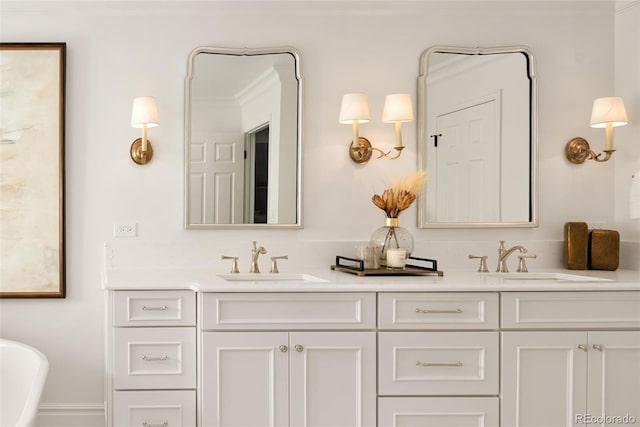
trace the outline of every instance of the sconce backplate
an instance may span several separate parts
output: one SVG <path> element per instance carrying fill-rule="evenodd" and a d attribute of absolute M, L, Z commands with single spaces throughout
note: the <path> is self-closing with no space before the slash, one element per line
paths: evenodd
<path fill-rule="evenodd" d="M 350 157 L 354 162 L 358 164 L 362 164 L 367 162 L 371 159 L 373 149 L 371 144 L 368 139 L 363 137 L 359 137 L 359 146 L 354 146 L 353 141 L 351 143 L 349 149 L 349 153 Z"/>
<path fill-rule="evenodd" d="M 147 149 L 146 153 L 142 153 L 142 138 L 137 138 L 132 144 L 130 150 L 130 154 L 131 158 L 135 163 L 139 165 L 143 165 L 149 162 L 153 156 L 153 149 L 150 141 L 147 139 Z"/>
<path fill-rule="evenodd" d="M 577 164 L 581 164 L 585 162 L 590 156 L 591 150 L 588 142 L 584 138 L 580 137 L 575 137 L 566 144 L 565 149 L 565 154 L 567 159 L 572 163 Z"/>

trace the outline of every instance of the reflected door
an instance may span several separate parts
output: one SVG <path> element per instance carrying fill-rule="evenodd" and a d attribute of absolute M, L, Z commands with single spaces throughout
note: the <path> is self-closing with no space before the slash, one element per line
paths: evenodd
<path fill-rule="evenodd" d="M 436 158 L 436 222 L 500 222 L 500 138 L 496 133 L 497 125 L 496 99 L 484 102 L 441 114 L 437 118 L 437 132 L 440 136 L 435 147 Z"/>
<path fill-rule="evenodd" d="M 190 202 L 190 219 L 192 224 L 243 224 L 244 160 L 244 142 L 242 136 L 235 133 L 218 133 L 208 141 L 192 143 L 191 148 L 191 170 L 190 183 L 192 191 L 192 196 Z M 192 197 L 196 194 L 200 197 Z"/>

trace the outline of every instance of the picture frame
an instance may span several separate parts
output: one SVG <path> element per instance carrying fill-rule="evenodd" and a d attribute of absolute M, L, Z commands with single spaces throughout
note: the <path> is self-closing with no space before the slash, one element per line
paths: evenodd
<path fill-rule="evenodd" d="M 66 298 L 65 240 L 65 139 L 66 43 L 11 43 L 1 42 L 0 47 L 0 208 L 0 298 Z"/>

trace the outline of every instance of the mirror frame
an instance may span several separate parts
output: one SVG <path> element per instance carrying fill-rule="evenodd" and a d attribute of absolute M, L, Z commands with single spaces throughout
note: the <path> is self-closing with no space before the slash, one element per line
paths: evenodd
<path fill-rule="evenodd" d="M 301 63 L 299 51 L 292 47 L 240 48 L 206 47 L 196 47 L 189 55 L 187 75 L 185 79 L 185 101 L 184 110 L 185 136 L 184 161 L 185 165 L 184 200 L 184 229 L 303 229 L 302 172 L 302 125 L 303 85 L 301 73 Z M 294 71 L 298 89 L 296 130 L 297 142 L 297 166 L 296 177 L 297 181 L 296 198 L 297 222 L 289 224 L 190 224 L 190 207 L 189 198 L 190 194 L 191 152 L 191 112 L 192 84 L 195 58 L 202 53 L 238 56 L 254 56 L 274 54 L 289 54 L 293 56 L 295 64 Z"/>
<path fill-rule="evenodd" d="M 427 87 L 426 82 L 430 55 L 438 53 L 477 55 L 483 55 L 513 53 L 522 53 L 527 59 L 527 70 L 530 83 L 530 181 L 529 189 L 530 195 L 530 221 L 514 222 L 459 223 L 447 222 L 435 223 L 426 221 L 427 209 L 425 203 L 427 189 L 423 190 L 421 203 L 418 203 L 418 228 L 502 228 L 525 227 L 538 227 L 538 175 L 537 171 L 538 139 L 538 114 L 537 81 L 535 70 L 535 58 L 532 50 L 525 46 L 493 47 L 489 48 L 477 47 L 473 48 L 449 46 L 435 46 L 428 49 L 421 54 L 418 81 L 418 106 L 417 151 L 418 169 L 426 169 L 426 153 L 424 148 L 428 140 L 427 129 L 427 114 L 426 107 Z"/>

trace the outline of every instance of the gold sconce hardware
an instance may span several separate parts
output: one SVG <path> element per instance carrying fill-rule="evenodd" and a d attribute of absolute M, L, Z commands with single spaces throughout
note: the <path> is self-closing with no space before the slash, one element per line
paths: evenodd
<path fill-rule="evenodd" d="M 354 146 L 354 141 L 351 141 L 351 144 L 349 148 L 349 155 L 353 161 L 359 164 L 368 162 L 372 156 L 373 148 L 369 140 L 363 137 L 358 137 L 359 144 L 356 146 Z"/>
<path fill-rule="evenodd" d="M 147 139 L 147 149 L 145 154 L 142 149 L 142 138 L 137 138 L 132 144 L 130 150 L 130 155 L 132 160 L 137 164 L 142 165 L 148 163 L 151 159 L 153 155 L 153 149 L 151 143 Z"/>
<path fill-rule="evenodd" d="M 155 97 L 136 97 L 133 101 L 131 120 L 131 126 L 135 128 L 142 128 L 142 137 L 133 141 L 130 150 L 130 155 L 133 162 L 140 165 L 144 165 L 150 161 L 153 155 L 153 149 L 151 143 L 147 138 L 147 129 L 151 127 L 155 127 L 159 125 L 157 107 Z"/>
<path fill-rule="evenodd" d="M 613 127 L 622 126 L 627 124 L 628 120 L 622 97 L 607 97 L 605 98 L 599 98 L 594 101 L 591 118 L 590 126 L 594 128 L 605 128 L 605 149 L 600 153 L 596 154 L 591 148 L 587 140 L 581 137 L 575 137 L 568 142 L 565 147 L 565 156 L 571 163 L 578 164 L 584 163 L 587 160 L 594 160 L 597 162 L 607 162 L 615 151 L 613 147 Z"/>
<path fill-rule="evenodd" d="M 575 164 L 579 164 L 583 163 L 587 160 L 594 160 L 597 162 L 604 162 L 609 160 L 615 150 L 605 150 L 601 153 L 597 154 L 590 148 L 588 141 L 581 137 L 576 137 L 569 141 L 565 147 L 565 155 L 570 162 Z"/>
<path fill-rule="evenodd" d="M 349 151 L 350 158 L 356 163 L 360 164 L 367 163 L 375 150 L 380 155 L 376 158 L 386 157 L 391 160 L 399 158 L 403 149 L 401 123 L 413 120 L 413 112 L 410 94 L 392 94 L 386 96 L 382 117 L 382 122 L 395 124 L 395 137 L 396 143 L 392 150 L 384 151 L 373 146 L 368 139 L 359 136 L 359 124 L 370 122 L 370 116 L 367 95 L 362 93 L 352 93 L 343 95 L 339 122 L 345 124 L 353 124 L 353 136 L 350 142 Z M 396 154 L 391 155 L 394 149 Z"/>

